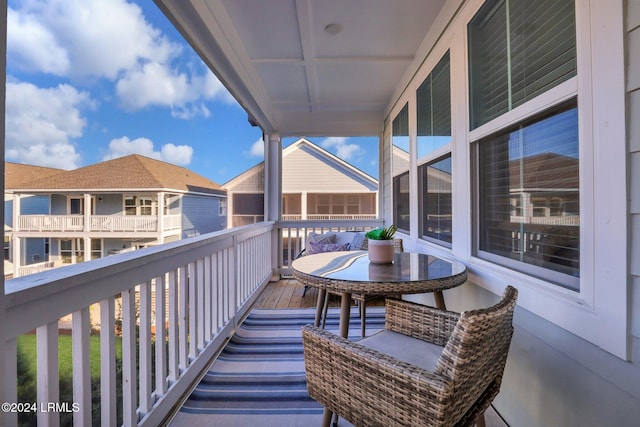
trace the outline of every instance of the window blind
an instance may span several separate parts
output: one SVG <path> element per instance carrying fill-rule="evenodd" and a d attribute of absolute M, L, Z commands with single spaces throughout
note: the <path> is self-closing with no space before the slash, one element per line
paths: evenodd
<path fill-rule="evenodd" d="M 418 157 L 421 157 L 450 142 L 451 138 L 451 110 L 450 87 L 450 55 L 448 50 L 417 90 L 416 94 L 417 104 L 417 125 L 418 147 Z"/>
<path fill-rule="evenodd" d="M 574 0 L 494 0 L 486 2 L 468 25 L 469 53 L 469 77 L 471 101 L 470 105 L 471 129 L 476 128 L 576 75 L 577 70 L 576 59 L 575 9 Z"/>

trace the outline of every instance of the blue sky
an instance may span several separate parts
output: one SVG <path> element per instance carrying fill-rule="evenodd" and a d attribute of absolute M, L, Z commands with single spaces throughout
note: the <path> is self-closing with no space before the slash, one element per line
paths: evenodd
<path fill-rule="evenodd" d="M 154 4 L 151 0 L 128 2 L 123 0 L 8 0 L 6 122 L 5 159 L 12 162 L 71 169 L 130 154 L 137 153 L 186 167 L 221 184 L 263 160 L 260 128 L 249 126 L 246 114 Z M 376 178 L 378 170 L 377 138 L 309 138 L 314 142 Z M 285 147 L 295 139 L 284 140 Z"/>

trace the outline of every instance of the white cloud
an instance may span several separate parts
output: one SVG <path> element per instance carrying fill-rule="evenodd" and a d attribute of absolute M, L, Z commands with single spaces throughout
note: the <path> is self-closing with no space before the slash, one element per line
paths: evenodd
<path fill-rule="evenodd" d="M 201 65 L 189 67 L 184 71 L 180 71 L 175 67 L 182 52 L 182 46 L 167 39 L 160 31 L 147 22 L 139 6 L 124 0 L 23 0 L 17 7 L 8 9 L 8 49 L 9 62 L 24 71 L 35 73 L 45 73 L 87 82 L 92 78 L 104 78 L 116 83 L 116 91 L 124 108 L 132 112 L 152 105 L 170 108 L 174 117 L 185 118 L 211 115 L 203 101 L 217 99 L 229 102 L 235 102 L 228 92 L 211 72 Z"/>
<path fill-rule="evenodd" d="M 108 160 L 117 158 L 132 154 L 138 154 L 178 165 L 185 166 L 191 163 L 193 152 L 193 147 L 186 145 L 181 145 L 167 144 L 163 145 L 159 152 L 155 150 L 153 142 L 147 138 L 138 138 L 131 140 L 125 136 L 123 137 L 111 140 L 109 144 L 108 153 L 103 156 L 103 160 Z"/>
<path fill-rule="evenodd" d="M 344 137 L 329 137 L 322 141 L 320 144 L 323 148 L 331 150 L 335 150 L 337 156 L 345 161 L 349 161 L 362 156 L 366 152 L 359 145 L 355 144 L 347 144 L 348 138 Z"/>
<path fill-rule="evenodd" d="M 116 79 L 121 72 L 135 67 L 140 61 L 166 62 L 181 51 L 179 45 L 172 43 L 146 21 L 139 6 L 122 0 L 34 0 L 19 2 L 20 6 L 15 9 L 8 8 L 12 18 L 9 22 L 8 52 L 24 64 L 31 64 L 33 72 L 47 72 L 60 76 L 94 76 Z M 38 65 L 54 62 L 61 56 L 67 58 L 72 65 L 54 67 L 44 70 Z M 36 30 L 37 40 L 44 42 L 43 48 L 39 49 L 32 45 L 29 35 L 30 30 Z M 20 49 L 29 45 L 26 50 Z"/>
<path fill-rule="evenodd" d="M 155 63 L 147 63 L 134 70 L 131 70 L 116 83 L 116 91 L 124 107 L 128 110 L 133 111 L 141 109 L 151 105 L 165 106 L 171 108 L 174 117 L 187 119 L 197 115 L 209 117 L 211 112 L 200 100 L 220 99 L 226 102 L 234 101 L 228 92 L 209 70 L 205 75 L 188 77 L 185 73 L 178 73 L 165 64 Z"/>
<path fill-rule="evenodd" d="M 28 13 L 19 13 L 9 7 L 7 19 L 8 32 L 7 37 L 7 53 L 9 62 L 23 70 L 35 70 L 56 75 L 62 75 L 68 73 L 70 66 L 70 61 L 66 50 L 58 44 L 53 33 L 32 14 Z"/>
<path fill-rule="evenodd" d="M 6 86 L 6 159 L 30 164 L 72 169 L 78 166 L 80 158 L 71 140 L 82 136 L 87 121 L 81 114 L 81 108 L 93 108 L 93 102 L 88 93 L 79 91 L 71 86 L 64 84 L 51 88 L 39 88 L 29 83 L 8 82 Z"/>
<path fill-rule="evenodd" d="M 250 149 L 249 154 L 251 157 L 259 157 L 263 158 L 264 156 L 264 142 L 262 138 L 260 138 L 253 143 Z"/>

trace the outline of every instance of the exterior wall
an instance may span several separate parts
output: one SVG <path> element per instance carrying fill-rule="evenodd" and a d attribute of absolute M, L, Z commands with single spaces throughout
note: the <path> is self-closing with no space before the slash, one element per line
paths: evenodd
<path fill-rule="evenodd" d="M 348 169 L 332 161 L 329 157 L 321 155 L 318 151 L 301 144 L 299 149 L 290 152 L 283 158 L 282 187 L 283 193 L 292 193 L 305 191 L 312 192 L 330 192 L 335 193 L 337 188 L 343 193 L 377 191 L 377 185 L 365 180 Z"/>
<path fill-rule="evenodd" d="M 51 215 L 67 215 L 67 200 L 66 196 L 61 195 L 57 194 L 53 194 L 51 197 Z"/>
<path fill-rule="evenodd" d="M 123 210 L 123 198 L 122 194 L 104 194 L 96 197 L 96 201 L 95 212 L 96 215 L 111 215 L 122 214 Z"/>
<path fill-rule="evenodd" d="M 626 9 L 627 51 L 628 57 L 627 62 L 628 122 L 630 161 L 630 195 L 631 239 L 631 259 L 632 291 L 631 318 L 632 334 L 637 343 L 640 338 L 640 198 L 640 0 L 627 0 Z"/>
<path fill-rule="evenodd" d="M 21 261 L 20 265 L 25 265 L 42 262 L 47 260 L 47 254 L 45 250 L 45 240 L 40 238 L 30 238 L 25 240 L 21 248 Z M 49 198 L 46 196 L 23 196 L 20 200 L 20 206 L 21 214 L 27 215 L 40 214 L 47 214 L 49 211 Z M 13 200 L 5 200 L 5 224 L 13 227 Z M 10 250 L 10 259 L 13 260 L 12 250 Z"/>
<path fill-rule="evenodd" d="M 193 196 L 185 195 L 182 199 L 182 219 L 183 238 L 191 237 L 216 231 L 221 230 L 226 228 L 227 220 L 226 216 L 219 216 L 219 210 L 220 198 Z"/>
<path fill-rule="evenodd" d="M 581 195 L 591 211 L 585 227 L 584 258 L 595 262 L 583 268 L 582 277 L 596 303 L 592 305 L 577 300 L 574 306 L 557 303 L 566 293 L 549 286 L 532 287 L 525 277 L 474 259 L 472 252 L 473 223 L 472 192 L 467 188 L 473 183 L 468 171 L 473 168 L 473 158 L 470 154 L 466 122 L 454 129 L 454 181 L 458 236 L 453 251 L 426 243 L 414 235 L 405 236 L 405 250 L 424 251 L 460 258 L 470 266 L 470 283 L 445 292 L 447 308 L 456 311 L 491 305 L 500 298 L 496 295 L 505 284 L 512 283 L 521 290 L 514 321 L 515 330 L 501 390 L 493 405 L 510 426 L 636 426 L 640 417 L 640 123 L 640 0 L 576 1 L 576 9 L 583 26 L 579 35 L 581 41 L 589 40 L 590 52 L 581 51 L 591 63 L 579 62 L 578 90 L 593 94 L 592 100 L 580 104 L 593 118 L 580 137 L 587 139 L 580 178 L 593 183 Z M 623 10 L 625 19 L 626 129 L 608 111 L 609 107 L 619 112 L 617 97 L 623 92 L 617 86 L 623 68 L 619 61 L 607 61 L 620 46 L 618 42 L 621 28 L 617 25 Z M 626 356 L 596 345 L 597 340 L 610 344 L 603 331 L 609 331 L 618 336 L 627 335 L 629 350 Z M 385 219 L 391 219 L 391 172 L 387 164 L 383 172 Z M 438 37 L 439 43 L 447 43 L 447 39 L 464 40 L 464 27 L 453 20 L 447 32 Z M 385 129 L 383 161 L 391 163 L 390 125 L 387 121 Z M 463 114 L 468 108 L 463 95 L 452 100 L 452 115 Z M 452 82 L 465 81 L 466 68 L 452 62 Z M 615 169 L 615 164 L 625 166 L 618 153 L 626 150 L 626 186 L 616 179 L 625 168 Z M 616 255 L 625 267 L 615 266 L 617 278 L 606 280 Z M 628 222 L 609 219 L 616 214 L 615 206 L 620 206 L 617 213 L 628 211 Z M 394 100 L 388 114 L 393 118 L 404 100 Z M 464 47 L 464 43 L 452 42 L 452 58 Z M 429 295 L 412 298 L 430 305 L 435 303 Z M 593 318 L 599 318 L 593 325 L 594 333 L 585 332 L 585 324 L 591 324 Z M 469 5 L 479 5 L 481 0 L 464 3 L 461 13 L 473 14 L 464 10 Z M 626 290 L 623 303 L 612 294 L 621 295 L 620 288 Z M 618 196 L 622 193 L 628 194 L 628 205 Z M 617 200 L 611 209 L 607 209 L 607 200 Z M 452 96 L 465 88 L 453 87 Z M 402 88 L 405 94 L 413 92 L 412 88 Z M 435 62 L 428 57 L 423 63 Z"/>

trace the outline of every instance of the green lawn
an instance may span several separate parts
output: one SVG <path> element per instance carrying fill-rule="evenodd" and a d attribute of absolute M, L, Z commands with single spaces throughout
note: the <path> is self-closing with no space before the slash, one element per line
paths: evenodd
<path fill-rule="evenodd" d="M 73 364 L 71 339 L 71 335 L 59 335 L 59 367 L 60 377 L 68 376 L 71 377 Z M 17 343 L 19 350 L 23 354 L 31 372 L 35 374 L 37 362 L 36 343 L 36 334 L 28 334 L 18 337 Z M 100 376 L 100 335 L 90 335 L 90 361 L 91 377 L 96 378 Z M 122 352 L 122 345 L 121 338 L 116 337 L 115 346 L 116 344 L 116 358 L 120 359 Z"/>

